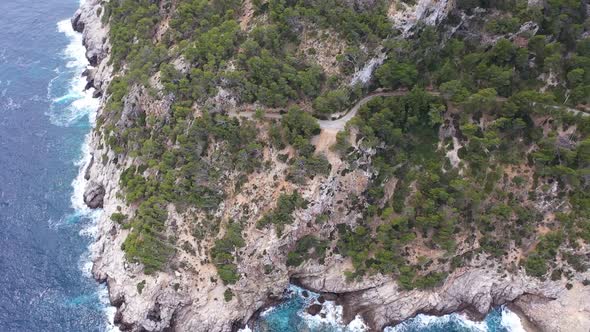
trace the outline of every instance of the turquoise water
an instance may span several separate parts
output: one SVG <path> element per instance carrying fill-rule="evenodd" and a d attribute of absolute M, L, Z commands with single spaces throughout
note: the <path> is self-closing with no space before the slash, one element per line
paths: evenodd
<path fill-rule="evenodd" d="M 307 297 L 303 296 L 303 290 L 292 285 L 285 297 L 285 302 L 262 313 L 260 318 L 251 329 L 255 332 L 277 331 L 286 332 L 311 331 L 316 332 L 354 332 L 367 330 L 362 321 L 357 319 L 347 326 L 339 324 L 342 309 L 332 303 L 326 302 L 322 311 L 326 317 L 308 315 L 305 309 L 317 299 L 318 295 L 307 291 Z M 516 315 L 505 308 L 501 307 L 495 309 L 481 322 L 474 322 L 459 314 L 455 314 L 438 317 L 420 315 L 395 327 L 386 329 L 387 332 L 508 332 L 524 331 Z"/>

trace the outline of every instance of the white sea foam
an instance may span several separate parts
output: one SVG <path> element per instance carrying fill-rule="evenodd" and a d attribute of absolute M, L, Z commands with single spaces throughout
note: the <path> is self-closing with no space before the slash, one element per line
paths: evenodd
<path fill-rule="evenodd" d="M 388 332 L 399 332 L 412 331 L 439 326 L 445 326 L 446 324 L 453 323 L 462 327 L 467 331 L 480 332 L 487 332 L 491 330 L 485 321 L 473 321 L 463 315 L 457 313 L 439 317 L 426 315 L 418 315 L 414 318 L 404 322 L 394 327 L 388 327 L 383 331 Z M 518 316 L 505 307 L 501 307 L 500 325 L 510 332 L 523 332 L 525 331 Z"/>
<path fill-rule="evenodd" d="M 390 332 L 399 332 L 412 331 L 418 329 L 448 324 L 452 322 L 465 328 L 470 331 L 479 332 L 489 331 L 485 322 L 475 322 L 470 320 L 466 317 L 458 314 L 452 314 L 439 317 L 421 314 L 394 327 L 388 327 L 383 331 Z"/>
<path fill-rule="evenodd" d="M 316 315 L 311 315 L 304 309 L 298 312 L 298 315 L 304 320 L 306 324 L 312 331 L 317 330 L 323 330 L 328 327 L 332 330 L 338 332 L 363 332 L 369 329 L 358 314 L 348 325 L 344 325 L 343 320 L 343 307 L 338 305 L 332 301 L 325 301 L 322 305 L 321 311 Z M 319 294 L 302 289 L 302 288 L 291 285 L 289 291 L 304 299 L 303 292 L 307 293 L 306 303 L 305 307 L 317 302 Z"/>
<path fill-rule="evenodd" d="M 66 61 L 66 70 L 56 70 L 57 75 L 50 83 L 48 89 L 48 97 L 51 101 L 49 112 L 47 114 L 53 124 L 60 126 L 69 126 L 76 123 L 88 115 L 91 123 L 94 123 L 96 111 L 99 105 L 99 100 L 92 98 L 93 93 L 93 89 L 84 90 L 86 83 L 86 79 L 81 76 L 83 72 L 89 65 L 85 55 L 86 51 L 82 43 L 82 35 L 74 31 L 69 20 L 63 20 L 58 23 L 57 27 L 58 31 L 62 33 L 69 39 L 69 43 L 62 54 Z M 56 91 L 62 84 L 67 84 L 67 91 Z M 68 79 L 68 82 L 63 82 L 64 79 Z"/>
<path fill-rule="evenodd" d="M 0 50 L 0 64 L 6 63 L 7 62 L 6 49 L 7 48 L 3 48 L 1 49 Z"/>
<path fill-rule="evenodd" d="M 86 185 L 88 181 L 85 178 L 85 170 L 87 166 L 90 162 L 92 157 L 89 144 L 90 140 L 90 134 L 87 134 L 85 138 L 84 142 L 82 146 L 81 156 L 79 160 L 75 162 L 75 164 L 79 170 L 77 177 L 73 180 L 72 185 L 73 189 L 73 193 L 71 197 L 71 203 L 73 208 L 77 211 L 81 213 L 87 215 L 98 214 L 101 212 L 97 210 L 94 211 L 88 208 L 84 202 L 83 197 L 84 192 Z"/>
<path fill-rule="evenodd" d="M 99 100 L 92 97 L 92 89 L 85 91 L 86 79 L 81 76 L 83 72 L 89 65 L 85 55 L 85 49 L 82 42 L 82 36 L 73 30 L 69 20 L 63 20 L 58 23 L 57 27 L 59 32 L 63 33 L 69 39 L 69 43 L 63 53 L 63 57 L 67 62 L 64 70 L 55 69 L 57 76 L 50 83 L 48 90 L 48 97 L 51 101 L 51 106 L 48 115 L 53 124 L 61 126 L 69 126 L 77 123 L 84 118 L 88 119 L 90 128 L 94 126 L 96 115 L 99 105 Z M 97 221 L 102 211 L 89 209 L 84 203 L 83 196 L 87 181 L 84 177 L 86 168 L 92 158 L 89 144 L 90 136 L 88 132 L 82 145 L 80 158 L 75 163 L 79 170 L 77 177 L 73 180 L 72 185 L 73 190 L 71 198 L 71 204 L 75 211 L 73 215 L 67 216 L 66 221 L 70 219 L 88 218 L 90 222 L 85 224 L 80 232 L 80 236 L 85 236 L 95 239 L 98 234 Z M 115 308 L 110 305 L 106 285 L 99 285 L 97 291 L 98 296 L 104 310 L 106 331 L 119 331 L 114 322 Z M 92 278 L 92 257 L 89 248 L 86 253 L 80 257 L 79 267 L 84 276 Z M 65 91 L 57 91 L 63 85 L 67 86 Z M 82 6 L 84 0 L 79 2 Z"/>
<path fill-rule="evenodd" d="M 0 110 L 14 111 L 15 110 L 20 109 L 22 105 L 20 103 L 13 101 L 15 100 L 10 97 L 6 97 L 0 104 Z"/>
<path fill-rule="evenodd" d="M 109 297 L 108 292 L 106 285 L 100 285 L 98 293 L 100 302 L 104 307 L 104 311 L 107 318 L 106 332 L 121 332 L 114 322 L 114 318 L 116 313 L 116 308 L 110 305 Z"/>
<path fill-rule="evenodd" d="M 504 307 L 503 306 L 502 311 L 501 322 L 502 326 L 506 328 L 508 331 L 515 332 L 525 332 L 525 330 L 520 319 L 517 314 L 511 311 Z"/>

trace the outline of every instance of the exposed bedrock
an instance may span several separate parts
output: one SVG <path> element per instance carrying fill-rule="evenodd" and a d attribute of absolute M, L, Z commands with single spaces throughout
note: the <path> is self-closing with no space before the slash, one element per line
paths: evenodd
<path fill-rule="evenodd" d="M 336 302 L 344 307 L 344 321 L 348 322 L 354 319 L 356 315 L 360 315 L 372 330 L 381 330 L 387 326 L 393 325 L 421 313 L 436 315 L 441 315 L 457 312 L 464 312 L 476 319 L 482 319 L 493 307 L 513 302 L 526 294 L 550 301 L 568 295 L 563 283 L 547 281 L 543 282 L 526 276 L 522 273 L 514 274 L 499 274 L 492 268 L 469 267 L 457 271 L 450 275 L 442 286 L 431 290 L 402 290 L 394 280 L 386 279 L 367 284 L 361 289 L 362 285 L 353 283 L 348 286 L 343 281 L 341 277 L 330 273 L 295 277 L 294 281 L 305 288 L 318 292 L 326 292 L 338 294 Z M 521 300 L 527 303 L 527 297 Z"/>
<path fill-rule="evenodd" d="M 83 43 L 86 48 L 86 56 L 91 66 L 96 67 L 108 56 L 109 49 L 108 44 L 108 26 L 103 26 L 100 17 L 102 11 L 101 6 L 101 1 L 95 0 L 87 0 L 84 4 L 75 14 L 71 20 L 72 26 L 74 30 L 83 34 Z"/>
<path fill-rule="evenodd" d="M 92 209 L 102 208 L 104 204 L 104 198 L 106 192 L 104 186 L 95 182 L 89 181 L 87 185 L 83 196 L 85 204 Z"/>

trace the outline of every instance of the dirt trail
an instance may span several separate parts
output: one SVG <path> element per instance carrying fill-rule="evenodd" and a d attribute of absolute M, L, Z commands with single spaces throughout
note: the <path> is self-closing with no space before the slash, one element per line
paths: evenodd
<path fill-rule="evenodd" d="M 398 91 L 378 92 L 368 95 L 360 100 L 340 117 L 336 119 L 328 120 L 317 120 L 322 130 L 327 129 L 338 132 L 344 129 L 349 120 L 355 117 L 359 109 L 374 98 L 379 97 L 406 96 L 410 91 Z M 568 107 L 554 106 L 548 106 L 555 109 L 562 109 L 575 115 L 581 114 L 583 116 L 590 116 L 590 113 L 580 110 Z M 252 119 L 255 112 L 249 111 L 237 113 L 233 112 L 229 115 Z M 267 113 L 264 114 L 264 118 L 271 119 L 281 119 L 283 114 L 273 113 Z M 440 96 L 440 92 L 434 91 L 426 91 L 429 95 L 436 96 Z M 508 98 L 502 97 L 496 97 L 496 102 L 506 102 Z"/>
<path fill-rule="evenodd" d="M 359 109 L 371 100 L 376 97 L 381 97 L 402 96 L 408 93 L 405 91 L 394 91 L 390 92 L 381 92 L 372 94 L 365 97 L 359 101 L 339 119 L 329 120 L 318 120 L 321 129 L 331 129 L 339 131 L 344 129 L 345 125 L 355 116 Z"/>

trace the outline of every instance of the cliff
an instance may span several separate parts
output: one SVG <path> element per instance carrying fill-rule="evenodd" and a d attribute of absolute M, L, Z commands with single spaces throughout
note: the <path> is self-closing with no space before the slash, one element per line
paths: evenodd
<path fill-rule="evenodd" d="M 242 178 L 227 170 L 223 175 L 225 187 L 232 188 L 240 181 L 240 190 L 229 189 L 214 213 L 206 214 L 191 208 L 183 209 L 172 203 L 167 204 L 166 235 L 175 237 L 183 250 L 178 248 L 168 268 L 145 275 L 142 264 L 130 261 L 122 248 L 131 230 L 111 217 L 115 214 L 134 216 L 140 205 L 125 201 L 120 179 L 125 170 L 138 164 L 138 158 L 111 148 L 100 125 L 94 130 L 90 144 L 93 157 L 86 170 L 87 188 L 85 199 L 89 206 L 104 208 L 98 223 L 100 235 L 93 247 L 93 275 L 99 282 L 107 282 L 111 303 L 117 307 L 116 322 L 124 331 L 234 331 L 244 326 L 257 312 L 280 299 L 283 292 L 291 281 L 316 292 L 335 294 L 336 302 L 344 307 L 345 319 L 349 321 L 359 314 L 372 330 L 380 330 L 421 313 L 438 315 L 462 311 L 480 319 L 493 307 L 509 303 L 516 307 L 543 331 L 586 331 L 590 328 L 589 289 L 581 284 L 589 275 L 580 273 L 575 276 L 572 289 L 567 290 L 565 280 L 545 281 L 528 276 L 522 267 L 509 271 L 488 254 L 482 253 L 451 273 L 440 285 L 428 290 L 405 290 L 393 276 L 376 273 L 350 282 L 343 272 L 353 270 L 353 263 L 331 246 L 322 264 L 311 260 L 297 266 L 287 264 L 288 254 L 296 248 L 299 240 L 307 236 L 330 238 L 338 232 L 337 225 L 356 226 L 363 215 L 358 207 L 369 205 L 363 195 L 376 175 L 370 167 L 376 151 L 356 142 L 351 143 L 357 158 L 350 164 L 330 148 L 337 140 L 336 134 L 343 126 L 325 126 L 313 141 L 317 153 L 323 153 L 331 165 L 329 174 L 314 177 L 303 185 L 290 182 L 287 176 L 289 166 L 280 160 L 282 155 L 294 156 L 294 151 L 288 147 L 280 150 L 265 146 L 258 158 L 273 165 Z M 101 23 L 102 0 L 87 0 L 72 20 L 73 27 L 82 33 L 88 59 L 93 67 L 87 73 L 89 85 L 95 87 L 102 104 L 98 115 L 107 118 L 108 86 L 120 73 L 109 63 L 111 48 L 108 24 Z M 208 249 L 215 243 L 215 237 L 195 240 L 195 229 L 206 228 L 202 220 L 212 218 L 223 220 L 221 235 L 231 219 L 244 221 L 244 245 L 236 249 L 240 257 L 237 263 L 240 279 L 230 288 L 221 281 Z M 417 22 L 439 24 L 454 7 L 453 1 L 420 1 L 414 6 L 391 6 L 389 16 L 407 37 Z M 169 113 L 171 100 L 167 95 L 150 93 L 145 87 L 134 85 L 123 98 L 121 122 L 130 121 L 140 111 L 151 115 Z M 255 222 L 272 208 L 282 192 L 296 190 L 309 203 L 293 212 L 294 222 L 285 226 L 282 236 L 273 229 L 260 229 Z M 208 149 L 215 151 L 225 149 L 221 144 L 211 144 Z M 158 74 L 149 78 L 155 86 L 161 85 Z M 270 139 L 262 128 L 258 127 L 261 140 Z M 364 69 L 358 68 L 350 77 L 356 77 Z M 182 67 L 181 57 L 174 60 L 177 67 Z M 324 223 L 316 221 L 326 215 Z M 228 299 L 227 289 L 233 294 Z"/>

